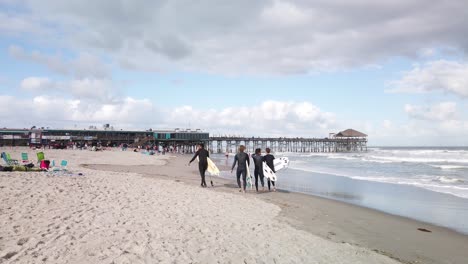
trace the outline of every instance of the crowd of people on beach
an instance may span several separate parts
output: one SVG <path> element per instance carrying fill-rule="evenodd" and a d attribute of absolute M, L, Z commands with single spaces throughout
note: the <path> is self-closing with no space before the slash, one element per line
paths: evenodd
<path fill-rule="evenodd" d="M 256 149 L 254 154 L 250 155 L 245 152 L 246 149 L 244 145 L 240 145 L 238 153 L 234 157 L 234 161 L 231 168 L 231 173 L 233 173 L 235 167 L 237 166 L 236 175 L 239 192 L 245 193 L 247 188 L 247 183 L 250 165 L 250 158 L 252 158 L 255 167 L 254 170 L 255 184 L 256 192 L 259 192 L 259 179 L 262 187 L 261 191 L 265 191 L 265 179 L 263 167 L 265 163 L 275 173 L 274 161 L 275 157 L 271 153 L 271 148 L 265 148 L 266 155 L 262 155 L 260 147 Z M 198 158 L 199 164 L 199 171 L 201 179 L 201 187 L 206 188 L 207 186 L 205 177 L 208 166 L 209 151 L 205 149 L 205 145 L 201 143 L 197 145 L 198 149 L 190 161 L 189 160 L 189 165 L 196 159 Z M 275 182 L 268 178 L 267 179 L 268 190 L 271 191 L 271 186 L 275 192 L 276 191 Z M 227 159 L 230 155 L 226 155 Z"/>

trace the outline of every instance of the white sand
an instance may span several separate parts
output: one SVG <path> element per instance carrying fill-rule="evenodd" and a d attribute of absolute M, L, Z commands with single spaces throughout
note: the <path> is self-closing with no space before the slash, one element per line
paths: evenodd
<path fill-rule="evenodd" d="M 136 153 L 131 150 L 123 152 L 118 149 L 94 152 L 89 150 L 61 150 L 49 149 L 41 150 L 43 149 L 33 150 L 25 147 L 9 148 L 2 147 L 4 148 L 0 148 L 0 152 L 5 152 L 10 153 L 13 159 L 21 160 L 21 153 L 27 153 L 30 161 L 37 162 L 37 152 L 44 152 L 46 160 L 54 160 L 58 165 L 62 159 L 68 160 L 71 167 L 78 168 L 80 164 L 98 164 L 121 165 L 161 165 L 165 164 L 164 160 L 169 158 L 171 155 L 163 155 L 153 156 L 140 153 Z"/>
<path fill-rule="evenodd" d="M 214 191 L 171 181 L 143 177 L 136 174 L 95 171 L 78 167 L 79 163 L 134 165 L 139 164 L 163 164 L 165 156 L 148 156 L 137 153 L 116 151 L 100 152 L 62 150 L 58 151 L 45 150 L 46 158 L 69 159 L 71 171 L 85 173 L 85 176 L 48 176 L 44 173 L 22 172 L 0 172 L 0 263 L 89 263 L 398 263 L 393 260 L 368 250 L 345 244 L 337 244 L 296 229 L 276 219 L 281 208 L 252 197 Z M 11 154 L 19 157 L 20 151 L 8 150 Z"/>

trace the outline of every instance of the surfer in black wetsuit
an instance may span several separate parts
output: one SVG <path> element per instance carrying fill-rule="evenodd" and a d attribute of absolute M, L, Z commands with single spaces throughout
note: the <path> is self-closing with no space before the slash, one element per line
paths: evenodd
<path fill-rule="evenodd" d="M 257 193 L 258 191 L 258 180 L 260 176 L 260 179 L 262 187 L 262 192 L 264 189 L 264 183 L 263 164 L 263 158 L 261 154 L 261 150 L 262 149 L 258 148 L 255 150 L 255 154 L 252 155 L 252 158 L 254 162 L 255 166 L 254 174 L 255 178 L 255 185 Z"/>
<path fill-rule="evenodd" d="M 198 149 L 192 159 L 190 160 L 189 165 L 197 158 L 198 155 L 199 161 L 199 170 L 201 178 L 201 187 L 207 187 L 207 185 L 205 179 L 205 173 L 208 167 L 208 162 L 207 158 L 209 157 L 209 153 L 204 147 L 204 143 L 203 145 L 202 143 L 198 145 Z"/>
<path fill-rule="evenodd" d="M 244 153 L 245 148 L 246 147 L 242 145 L 239 147 L 239 151 L 235 156 L 231 171 L 232 174 L 233 170 L 237 162 L 237 174 L 236 172 L 237 177 L 237 181 L 239 189 L 239 192 L 243 191 L 244 193 L 246 190 L 246 185 L 247 167 L 247 163 L 250 167 L 250 160 L 248 154 Z M 243 188 L 242 190 L 240 179 L 241 174 L 242 175 L 243 183 Z"/>
<path fill-rule="evenodd" d="M 266 153 L 268 154 L 264 156 L 263 159 L 273 172 L 275 172 L 274 163 L 274 161 L 275 157 L 269 153 L 271 152 L 270 148 L 266 148 Z M 269 191 L 271 190 L 270 187 L 270 182 L 273 186 L 273 191 L 276 191 L 275 184 L 275 182 L 270 180 L 268 177 L 268 187 Z"/>

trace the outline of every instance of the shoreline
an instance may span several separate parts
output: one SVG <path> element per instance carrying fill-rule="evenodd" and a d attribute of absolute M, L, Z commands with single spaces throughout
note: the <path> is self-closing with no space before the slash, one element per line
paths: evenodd
<path fill-rule="evenodd" d="M 296 228 L 337 243 L 345 243 L 368 249 L 391 258 L 403 263 L 464 263 L 468 257 L 468 236 L 457 231 L 401 216 L 386 213 L 381 211 L 344 202 L 313 195 L 279 190 L 275 192 L 256 193 L 249 190 L 245 196 L 249 198 L 256 198 L 278 206 L 282 209 L 276 219 Z M 186 165 L 192 155 L 177 155 L 168 159 L 166 164 L 154 170 L 153 166 L 83 165 L 83 167 L 99 170 L 116 171 L 126 171 L 143 175 L 143 177 L 168 179 L 189 184 L 195 187 L 199 187 L 199 174 L 194 163 L 190 168 Z M 219 177 L 212 177 L 216 187 L 207 187 L 213 191 L 233 193 L 243 196 L 237 192 L 237 188 L 234 179 L 230 180 Z M 226 165 L 221 165 L 219 169 L 227 169 Z M 424 232 L 417 229 L 428 230 L 431 232 Z M 172 175 L 176 169 L 178 175 Z M 210 177 L 206 178 L 209 186 Z"/>
<path fill-rule="evenodd" d="M 468 227 L 467 222 L 463 220 L 468 218 L 468 204 L 466 199 L 449 194 L 429 190 L 410 185 L 378 182 L 354 179 L 330 174 L 310 173 L 312 177 L 308 177 L 307 185 L 303 186 L 306 191 L 301 193 L 326 198 L 380 211 L 385 213 L 419 221 L 437 226 L 444 227 L 462 234 L 468 235 Z M 294 187 L 294 183 L 285 179 L 286 183 L 282 182 L 278 185 L 290 191 L 295 192 Z M 292 169 L 287 174 L 288 177 L 295 177 L 296 170 Z"/>

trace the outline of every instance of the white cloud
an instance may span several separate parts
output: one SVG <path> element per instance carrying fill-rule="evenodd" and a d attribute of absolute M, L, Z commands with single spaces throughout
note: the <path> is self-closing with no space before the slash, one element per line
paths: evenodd
<path fill-rule="evenodd" d="M 391 129 L 393 126 L 393 125 L 392 121 L 388 120 L 384 120 L 382 124 L 383 124 L 383 128 L 387 129 Z"/>
<path fill-rule="evenodd" d="M 386 121 L 379 125 L 369 126 L 366 131 L 369 136 L 369 145 L 372 146 L 463 146 L 467 144 L 466 134 L 468 133 L 468 121 L 460 119 L 458 120 L 434 120 L 432 121 L 412 118 L 407 122 L 388 121 L 392 123 L 390 127 Z"/>
<path fill-rule="evenodd" d="M 390 83 L 391 89 L 387 92 L 402 93 L 421 93 L 437 91 L 441 91 L 447 93 L 451 93 L 466 98 L 468 97 L 468 63 L 464 63 L 452 61 L 440 60 L 427 63 L 423 67 L 417 66 L 410 71 L 404 73 L 404 75 L 401 79 Z"/>
<path fill-rule="evenodd" d="M 92 124 L 111 123 L 123 127 L 143 128 L 155 123 L 159 120 L 158 113 L 154 112 L 153 105 L 147 100 L 140 100 L 132 98 L 125 98 L 114 104 L 103 103 L 99 104 L 91 101 L 72 99 L 68 99 L 50 96 L 37 96 L 31 99 L 22 99 L 10 96 L 0 95 L 0 104 L 6 109 L 0 112 L 3 125 L 9 127 L 29 127 L 32 125 L 45 126 L 49 126 L 57 128 L 70 127 L 75 124 L 80 124 L 82 128 Z"/>
<path fill-rule="evenodd" d="M 442 102 L 437 104 L 429 106 L 417 106 L 409 104 L 406 104 L 404 108 L 405 112 L 412 118 L 431 121 L 443 121 L 454 120 L 455 117 L 456 119 L 457 105 L 455 102 Z"/>
<path fill-rule="evenodd" d="M 54 73 L 58 73 L 64 75 L 71 75 L 75 78 L 81 79 L 84 78 L 96 78 L 100 79 L 109 78 L 110 74 L 109 66 L 96 56 L 85 52 L 80 52 L 76 58 L 72 59 L 65 59 L 61 54 L 49 55 L 38 51 L 34 51 L 29 53 L 19 46 L 15 45 L 10 45 L 9 50 L 9 55 L 19 60 L 34 62 L 45 66 Z"/>
<path fill-rule="evenodd" d="M 468 120 L 463 108 L 459 109 L 457 103 L 453 102 L 440 102 L 429 105 L 420 105 L 406 104 L 403 109 L 409 118 L 405 121 L 399 120 L 384 120 L 381 122 L 368 125 L 365 130 L 369 136 L 369 145 L 374 146 L 463 146 L 468 144 L 466 137 L 468 130 Z"/>
<path fill-rule="evenodd" d="M 284 1 L 275 0 L 272 5 L 266 8 L 262 11 L 260 15 L 261 19 L 268 23 L 279 26 L 295 26 L 307 23 L 312 18 L 306 14 L 306 13 L 293 3 Z"/>
<path fill-rule="evenodd" d="M 45 36 L 49 33 L 44 25 L 41 25 L 39 21 L 35 18 L 26 14 L 18 14 L 10 13 L 0 10 L 0 32 L 3 36 L 10 35 L 16 37 L 24 35 L 31 34 L 36 35 L 36 34 Z M 4 4 L 8 6 L 18 4 L 12 1 L 11 3 L 5 2 Z"/>
<path fill-rule="evenodd" d="M 24 90 L 35 92 L 43 92 L 50 89 L 53 89 L 55 85 L 49 78 L 43 77 L 30 77 L 23 79 L 20 84 L 20 88 Z"/>
<path fill-rule="evenodd" d="M 49 56 L 51 55 L 45 55 L 37 51 L 34 51 L 29 54 L 21 47 L 16 45 L 10 45 L 9 50 L 9 55 L 19 60 L 30 61 L 44 65 L 54 72 L 62 74 L 69 74 L 69 69 L 64 61 L 63 63 L 63 58 L 59 55 Z"/>
<path fill-rule="evenodd" d="M 81 52 L 78 57 L 74 60 L 70 61 L 68 67 L 71 68 L 74 73 L 75 78 L 96 78 L 100 79 L 109 78 L 110 74 L 109 66 L 102 62 L 98 57 L 88 53 Z"/>
<path fill-rule="evenodd" d="M 426 57 L 429 58 L 435 56 L 437 52 L 435 48 L 424 48 L 420 50 L 421 55 L 422 57 Z"/>
<path fill-rule="evenodd" d="M 111 102 L 119 99 L 120 85 L 111 79 L 109 66 L 98 57 L 88 53 L 82 52 L 72 59 L 66 59 L 60 54 L 49 55 L 38 51 L 28 52 L 19 46 L 11 45 L 8 50 L 10 55 L 15 58 L 21 60 L 34 62 L 45 66 L 54 73 L 58 73 L 71 78 L 68 80 L 53 80 L 47 77 L 28 77 L 22 80 L 20 84 L 21 89 L 37 93 L 42 93 L 46 91 L 50 94 L 60 96 L 69 95 L 76 99 L 90 99 L 103 102 Z"/>
<path fill-rule="evenodd" d="M 428 5 L 424 0 L 390 1 L 356 0 L 346 1 L 261 0 L 257 1 L 240 0 L 222 4 L 216 1 L 187 2 L 182 0 L 166 1 L 100 1 L 91 3 L 79 0 L 21 1 L 22 8 L 17 8 L 15 13 L 0 12 L 0 27 L 0 33 L 16 31 L 23 39 L 35 39 L 51 46 L 65 47 L 72 50 L 95 52 L 134 69 L 167 70 L 171 69 L 216 72 L 226 74 L 259 73 L 278 73 L 283 74 L 304 73 L 359 66 L 376 65 L 396 55 L 413 58 L 424 56 L 432 49 L 451 49 L 465 54 L 468 50 L 468 41 L 462 32 L 467 32 L 468 26 L 465 20 L 468 1 L 439 1 Z M 49 32 L 43 38 L 43 31 Z"/>
<path fill-rule="evenodd" d="M 110 80 L 104 79 L 95 79 L 91 78 L 79 79 L 75 79 L 64 81 L 54 81 L 47 77 L 27 77 L 21 81 L 20 86 L 21 89 L 38 94 L 44 94 L 44 93 L 61 96 L 65 95 L 73 97 L 75 99 L 83 99 L 102 102 L 113 102 L 119 99 L 119 89 L 116 83 Z"/>
<path fill-rule="evenodd" d="M 33 125 L 58 128 L 73 127 L 86 128 L 90 125 L 112 124 L 116 129 L 139 129 L 184 128 L 189 127 L 202 129 L 216 135 L 220 134 L 254 136 L 327 137 L 329 132 L 336 132 L 351 127 L 369 134 L 369 145 L 454 145 L 467 144 L 466 135 L 468 131 L 468 121 L 458 117 L 458 113 L 453 114 L 454 105 L 449 102 L 427 107 L 410 105 L 406 108 L 413 117 L 406 123 L 401 123 L 389 120 L 385 120 L 376 126 L 369 122 L 359 123 L 346 122 L 346 128 L 341 121 L 337 121 L 336 114 L 323 111 L 309 102 L 294 102 L 266 101 L 256 107 L 239 106 L 205 110 L 195 108 L 191 106 L 184 106 L 169 108 L 159 108 L 152 102 L 146 99 L 123 98 L 113 103 L 103 103 L 86 100 L 71 99 L 49 96 L 37 96 L 31 99 L 18 98 L 11 96 L 0 95 L 0 104 L 4 110 L 0 112 L 3 127 L 29 127 Z M 438 115 L 437 111 L 443 112 Z"/>
<path fill-rule="evenodd" d="M 230 107 L 219 110 L 214 109 L 205 111 L 194 109 L 189 106 L 185 106 L 172 109 L 167 113 L 169 117 L 166 122 L 176 127 L 186 127 L 189 122 L 195 127 L 209 130 L 215 133 L 235 133 L 240 135 L 251 136 L 271 135 L 280 136 L 301 136 L 306 137 L 328 135 L 329 130 L 335 131 L 335 114 L 323 111 L 314 105 L 308 102 L 295 102 L 265 101 L 261 105 L 252 107 Z"/>
<path fill-rule="evenodd" d="M 227 107 L 223 109 L 200 110 L 189 106 L 185 106 L 170 108 L 158 108 L 150 101 L 146 99 L 124 98 L 115 103 L 98 103 L 87 100 L 70 99 L 48 96 L 37 96 L 31 99 L 22 99 L 0 95 L 0 102 L 6 110 L 1 112 L 2 124 L 10 127 L 38 125 L 38 126 L 69 127 L 75 124 L 86 126 L 92 124 L 110 123 L 117 127 L 134 128 L 134 129 L 187 127 L 200 128 L 215 134 L 235 134 L 249 136 L 300 136 L 304 137 L 321 136 L 326 137 L 330 131 L 335 132 L 335 114 L 325 112 L 308 102 L 293 102 L 265 101 L 261 105 L 254 107 L 241 106 L 237 107 Z"/>
<path fill-rule="evenodd" d="M 86 78 L 86 79 L 77 80 L 73 80 L 69 82 L 63 83 L 61 85 L 62 89 L 67 90 L 76 98 L 86 98 L 99 101 L 107 102 L 115 100 L 119 97 L 116 96 L 116 87 L 113 86 L 115 85 L 111 80 L 94 79 L 90 79 Z"/>
<path fill-rule="evenodd" d="M 154 105 L 146 99 L 136 99 L 128 97 L 115 104 L 104 104 L 92 107 L 93 111 L 85 112 L 79 116 L 88 120 L 92 120 L 99 123 L 106 122 L 118 125 L 123 125 L 129 127 L 144 128 L 145 125 L 157 123 L 159 119 L 158 114 L 154 112 Z"/>

